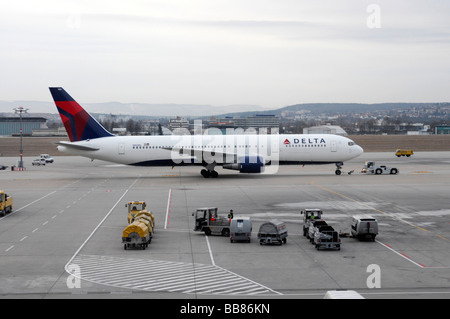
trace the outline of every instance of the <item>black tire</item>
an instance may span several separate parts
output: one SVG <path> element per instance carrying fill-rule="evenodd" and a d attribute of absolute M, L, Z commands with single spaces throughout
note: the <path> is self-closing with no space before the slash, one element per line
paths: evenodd
<path fill-rule="evenodd" d="M 209 178 L 210 176 L 210 172 L 208 170 L 204 169 L 201 170 L 201 175 L 205 178 Z"/>
<path fill-rule="evenodd" d="M 380 169 L 376 169 L 375 173 L 377 174 L 375 175 L 379 175 L 382 174 L 382 170 Z"/>
<path fill-rule="evenodd" d="M 222 231 L 222 236 L 227 237 L 231 236 L 230 235 L 230 230 L 226 228 L 225 227 Z"/>
<path fill-rule="evenodd" d="M 390 174 L 393 174 L 394 175 L 398 173 L 398 170 L 396 168 L 392 168 L 394 169 L 391 169 Z"/>

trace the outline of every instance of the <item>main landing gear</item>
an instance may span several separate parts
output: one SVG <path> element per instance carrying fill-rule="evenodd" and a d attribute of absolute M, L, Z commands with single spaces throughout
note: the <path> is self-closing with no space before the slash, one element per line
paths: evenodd
<path fill-rule="evenodd" d="M 214 169 L 216 165 L 208 164 L 210 165 L 206 165 L 204 169 L 201 170 L 200 174 L 205 178 L 213 177 L 211 178 L 216 178 L 220 175 Z"/>
<path fill-rule="evenodd" d="M 210 178 L 208 177 L 217 178 L 218 176 L 218 175 L 217 171 L 213 170 L 202 169 L 200 173 L 201 173 L 201 175 L 205 178 Z"/>

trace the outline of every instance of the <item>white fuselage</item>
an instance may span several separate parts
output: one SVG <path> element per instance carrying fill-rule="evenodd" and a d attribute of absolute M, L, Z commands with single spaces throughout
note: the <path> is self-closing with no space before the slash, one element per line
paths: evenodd
<path fill-rule="evenodd" d="M 352 159 L 360 155 L 364 151 L 351 140 L 343 136 L 328 134 L 276 134 L 272 135 L 186 135 L 154 136 L 119 136 L 105 137 L 71 143 L 65 142 L 75 147 L 59 145 L 58 150 L 70 154 L 117 163 L 131 165 L 147 166 L 209 164 L 219 165 L 236 162 L 236 158 L 252 156 L 258 156 L 264 159 L 265 164 L 294 164 L 298 163 L 307 164 L 337 163 Z M 85 146 L 96 150 L 81 149 Z"/>

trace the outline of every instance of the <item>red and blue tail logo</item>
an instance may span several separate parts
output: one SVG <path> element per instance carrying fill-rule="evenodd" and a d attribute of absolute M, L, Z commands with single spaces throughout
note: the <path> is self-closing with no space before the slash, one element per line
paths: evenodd
<path fill-rule="evenodd" d="M 51 87 L 49 88 L 68 135 L 71 142 L 110 136 L 114 136 L 104 128 L 69 95 L 63 88 L 57 87 Z"/>

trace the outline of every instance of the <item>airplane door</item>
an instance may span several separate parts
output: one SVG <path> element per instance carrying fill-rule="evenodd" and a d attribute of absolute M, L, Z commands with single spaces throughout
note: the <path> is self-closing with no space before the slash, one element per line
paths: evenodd
<path fill-rule="evenodd" d="M 268 135 L 266 136 L 270 136 L 271 142 L 271 155 L 275 156 L 278 160 L 280 146 L 279 139 L 278 135 Z"/>
<path fill-rule="evenodd" d="M 337 142 L 335 141 L 331 141 L 331 152 L 336 152 L 337 150 Z"/>
<path fill-rule="evenodd" d="M 125 153 L 125 144 L 123 143 L 119 143 L 118 146 L 118 154 L 120 155 L 124 155 Z"/>

